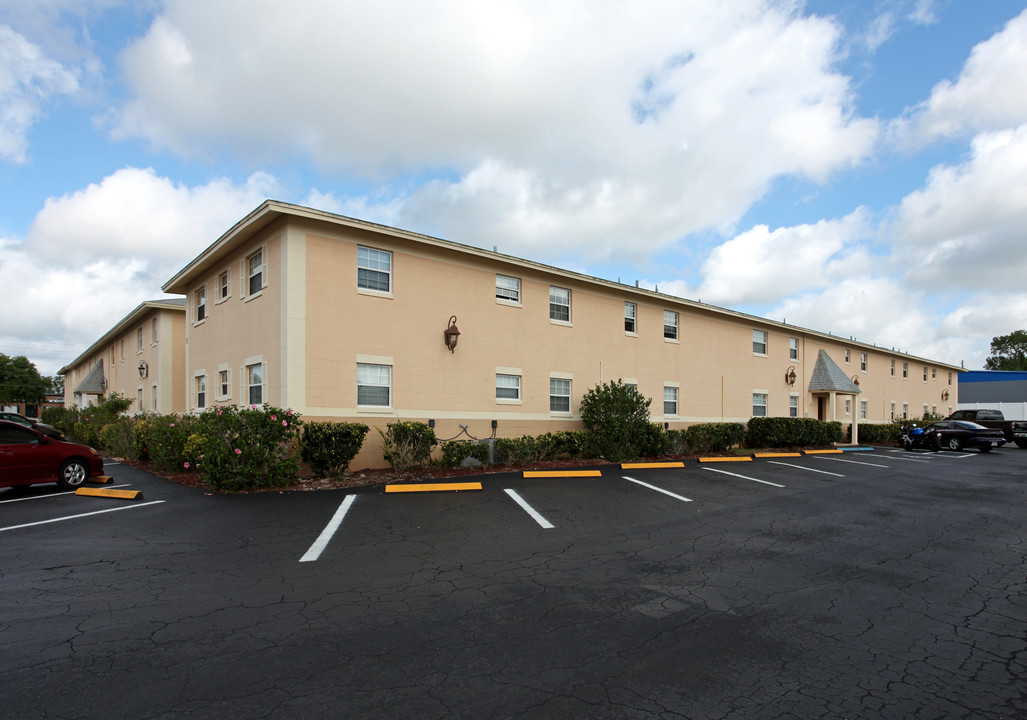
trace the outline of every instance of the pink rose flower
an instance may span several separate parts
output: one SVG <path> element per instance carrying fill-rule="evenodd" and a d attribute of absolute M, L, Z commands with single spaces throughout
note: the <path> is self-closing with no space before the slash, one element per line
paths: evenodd
<path fill-rule="evenodd" d="M 190 468 L 190 464 L 189 462 L 185 462 L 184 461 L 183 466 L 185 469 L 189 469 Z"/>
<path fill-rule="evenodd" d="M 237 448 L 234 450 L 235 454 L 239 455 L 243 452 L 239 449 Z"/>

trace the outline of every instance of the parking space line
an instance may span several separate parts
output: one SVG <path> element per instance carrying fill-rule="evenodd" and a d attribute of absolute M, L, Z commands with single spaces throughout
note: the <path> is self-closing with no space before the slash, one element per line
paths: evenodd
<path fill-rule="evenodd" d="M 862 461 L 849 460 L 840 458 L 823 456 L 815 456 L 815 458 L 829 461 L 863 465 L 867 466 L 883 468 L 887 468 L 890 466 Z"/>
<path fill-rule="evenodd" d="M 22 498 L 15 498 L 4 500 L 0 500 L 0 504 L 10 503 L 31 500 L 37 500 L 63 496 L 68 495 L 74 495 L 76 491 L 64 491 L 66 492 L 61 492 Z M 123 484 L 121 485 L 113 485 L 112 488 L 127 487 L 129 484 Z"/>
<path fill-rule="evenodd" d="M 134 505 L 129 505 L 73 515 L 56 518 L 19 525 L 0 528 L 0 532 L 25 528 L 75 519 L 101 514 L 131 509 L 135 509 L 151 505 L 164 503 L 164 500 L 157 500 Z"/>
<path fill-rule="evenodd" d="M 708 471 L 715 472 L 751 481 L 776 487 L 783 488 L 786 486 L 780 484 L 755 478 L 715 468 L 705 467 L 703 469 Z"/>
<path fill-rule="evenodd" d="M 845 477 L 844 475 L 821 470 L 819 470 L 799 465 L 774 461 L 767 461 L 771 464 L 786 466 L 811 472 L 839 477 Z"/>
<path fill-rule="evenodd" d="M 512 489 L 505 489 L 506 493 L 527 513 L 544 529 L 553 529 L 555 526 L 547 520 L 539 513 L 530 506 L 517 492 Z"/>
<path fill-rule="evenodd" d="M 315 541 L 307 551 L 298 562 L 311 562 L 317 560 L 341 524 L 346 514 L 356 498 L 356 494 L 347 495 L 329 522 Z"/>
<path fill-rule="evenodd" d="M 624 476 L 624 479 L 647 488 L 669 496 L 684 502 L 692 502 L 692 500 L 686 497 L 679 495 L 658 487 L 638 480 L 630 477 Z"/>

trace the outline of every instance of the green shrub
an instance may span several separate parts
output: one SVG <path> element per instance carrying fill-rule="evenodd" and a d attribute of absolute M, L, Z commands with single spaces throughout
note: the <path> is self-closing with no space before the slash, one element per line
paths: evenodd
<path fill-rule="evenodd" d="M 123 458 L 136 458 L 137 456 L 134 438 L 134 421 L 129 418 L 122 417 L 102 427 L 99 433 L 99 444 L 112 456 Z"/>
<path fill-rule="evenodd" d="M 754 417 L 748 423 L 745 436 L 745 445 L 752 448 L 791 447 L 808 447 L 828 445 L 842 441 L 842 427 L 840 422 L 829 422 L 808 418 L 772 417 Z"/>
<path fill-rule="evenodd" d="M 359 451 L 369 429 L 367 425 L 359 423 L 321 422 L 304 423 L 301 451 L 302 460 L 309 463 L 314 474 L 320 477 L 341 478 L 348 469 L 349 464 Z"/>
<path fill-rule="evenodd" d="M 281 487 L 294 481 L 299 470 L 298 447 L 302 423 L 292 411 L 265 405 L 259 408 L 239 408 L 232 406 L 209 408 L 199 418 L 193 434 L 198 440 L 190 441 L 190 446 L 202 451 L 197 458 L 204 481 L 214 489 L 226 492 Z"/>
<path fill-rule="evenodd" d="M 75 423 L 79 420 L 79 412 L 76 408 L 54 407 L 47 407 L 42 410 L 40 418 L 41 422 L 52 426 L 64 434 L 69 436 L 73 436 Z"/>
<path fill-rule="evenodd" d="M 484 465 L 489 464 L 489 446 L 488 442 L 468 441 L 449 441 L 441 444 L 442 456 L 441 462 L 442 466 L 451 468 L 460 467 L 465 459 L 472 458 Z"/>
<path fill-rule="evenodd" d="M 99 398 L 97 404 L 88 407 L 80 411 L 71 433 L 79 442 L 98 448 L 104 447 L 100 437 L 103 428 L 116 421 L 130 408 L 134 401 L 116 393 L 112 393 L 108 396 Z"/>
<path fill-rule="evenodd" d="M 679 436 L 678 431 L 665 430 L 661 424 L 653 423 L 647 423 L 640 430 L 639 434 L 634 439 L 634 454 L 628 457 L 636 458 L 647 457 L 658 457 L 668 454 L 672 449 L 675 436 Z"/>
<path fill-rule="evenodd" d="M 431 451 L 438 443 L 433 429 L 424 423 L 407 421 L 388 424 L 386 430 L 377 429 L 383 440 L 383 457 L 394 469 L 404 470 L 414 467 L 423 467 L 429 464 L 431 457 Z"/>
<path fill-rule="evenodd" d="M 640 456 L 656 443 L 651 428 L 649 409 L 652 400 L 641 395 L 635 387 L 617 380 L 595 386 L 583 396 L 580 406 L 583 425 L 588 435 L 588 454 L 614 461 Z"/>
<path fill-rule="evenodd" d="M 157 471 L 170 472 L 182 470 L 185 462 L 190 462 L 190 467 L 194 467 L 195 457 L 191 459 L 186 455 L 186 445 L 191 435 L 195 433 L 199 420 L 196 416 L 172 414 L 168 415 L 145 415 L 136 419 L 134 427 L 134 435 L 137 457 L 149 460 Z"/>
<path fill-rule="evenodd" d="M 897 441 L 901 431 L 901 423 L 871 424 L 860 423 L 858 427 L 858 439 L 860 443 L 873 444 L 893 443 Z M 846 440 L 851 443 L 851 425 L 847 434 Z"/>
<path fill-rule="evenodd" d="M 691 426 L 682 432 L 685 451 L 690 454 L 699 454 L 713 452 L 723 452 L 744 442 L 746 429 L 745 425 L 740 423 L 706 423 Z"/>

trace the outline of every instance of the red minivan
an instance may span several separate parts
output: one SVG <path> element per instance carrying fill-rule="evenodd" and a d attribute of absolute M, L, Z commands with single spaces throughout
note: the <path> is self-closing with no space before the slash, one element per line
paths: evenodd
<path fill-rule="evenodd" d="M 72 489 L 81 486 L 88 478 L 103 475 L 103 460 L 95 450 L 85 445 L 53 439 L 31 429 L 12 422 L 0 420 L 0 487 L 40 483 L 57 482 L 61 487 Z"/>

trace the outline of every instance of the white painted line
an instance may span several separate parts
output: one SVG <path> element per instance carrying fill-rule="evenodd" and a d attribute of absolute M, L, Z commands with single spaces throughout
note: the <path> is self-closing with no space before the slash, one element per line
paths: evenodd
<path fill-rule="evenodd" d="M 844 475 L 815 469 L 793 464 L 773 461 L 768 461 L 772 464 L 782 465 L 811 472 L 839 477 L 845 477 Z"/>
<path fill-rule="evenodd" d="M 709 471 L 715 472 L 743 479 L 780 488 L 784 488 L 786 486 L 779 484 L 755 478 L 715 468 L 703 466 L 703 469 Z"/>
<path fill-rule="evenodd" d="M 76 491 L 71 491 L 61 492 L 22 498 L 14 498 L 0 501 L 0 504 L 31 500 L 37 500 L 68 495 L 74 495 Z M 108 486 L 111 488 L 126 487 L 130 485 L 127 484 Z M 19 486 L 22 487 L 29 487 L 27 486 Z"/>
<path fill-rule="evenodd" d="M 931 463 L 931 460 L 918 459 L 917 460 L 915 456 L 911 457 L 907 455 L 895 455 L 892 459 L 900 460 L 904 462 L 927 463 Z M 926 457 L 931 457 L 929 456 L 923 456 Z"/>
<path fill-rule="evenodd" d="M 311 562 L 317 560 L 341 524 L 346 514 L 356 497 L 356 495 L 347 495 L 329 522 L 312 545 L 298 562 Z"/>
<path fill-rule="evenodd" d="M 544 529 L 551 529 L 556 527 L 552 524 L 536 511 L 512 489 L 505 489 L 505 492 Z"/>
<path fill-rule="evenodd" d="M 637 484 L 656 491 L 674 498 L 684 502 L 691 502 L 691 499 L 681 496 L 658 487 L 635 479 L 630 477 L 624 476 L 624 479 Z"/>
<path fill-rule="evenodd" d="M 843 459 L 839 458 L 818 455 L 814 457 L 824 460 L 869 466 L 883 468 L 888 468 L 889 466 L 880 464 L 861 461 Z"/>
<path fill-rule="evenodd" d="M 80 518 L 123 510 L 134 509 L 151 505 L 164 503 L 165 501 L 162 500 L 158 501 L 152 501 L 139 504 L 125 505 L 119 507 L 79 514 L 19 525 L 0 528 L 0 532 L 25 528 Z"/>

